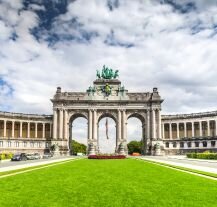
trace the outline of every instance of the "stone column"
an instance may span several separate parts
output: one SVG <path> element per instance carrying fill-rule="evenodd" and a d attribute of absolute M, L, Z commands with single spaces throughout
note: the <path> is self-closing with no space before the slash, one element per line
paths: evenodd
<path fill-rule="evenodd" d="M 195 135 L 194 130 L 194 122 L 192 122 L 192 137 L 196 136 Z"/>
<path fill-rule="evenodd" d="M 155 139 L 156 137 L 156 127 L 155 120 L 156 122 L 155 117 L 155 111 L 156 110 L 152 109 L 152 138 Z"/>
<path fill-rule="evenodd" d="M 202 137 L 202 121 L 199 121 L 199 130 L 200 132 L 199 136 Z"/>
<path fill-rule="evenodd" d="M 14 129 L 15 131 L 14 127 L 15 123 L 16 122 L 12 121 L 12 138 L 14 138 Z"/>
<path fill-rule="evenodd" d="M 211 121 L 207 120 L 207 136 L 210 136 L 210 122 Z"/>
<path fill-rule="evenodd" d="M 217 136 L 217 120 L 215 120 L 215 136 Z"/>
<path fill-rule="evenodd" d="M 93 135 L 92 139 L 97 140 L 97 124 L 98 126 L 97 121 L 97 112 L 95 108 L 93 111 L 93 128 L 92 132 L 93 130 Z"/>
<path fill-rule="evenodd" d="M 179 140 L 180 136 L 179 127 L 179 123 L 175 123 L 177 124 L 177 137 Z"/>
<path fill-rule="evenodd" d="M 122 124 L 121 117 L 122 119 L 121 114 L 120 108 L 118 111 L 118 121 L 117 126 L 118 136 L 117 137 L 118 141 L 120 141 L 122 137 L 121 133 L 122 129 L 121 128 Z"/>
<path fill-rule="evenodd" d="M 126 134 L 126 127 L 127 123 L 126 116 L 126 110 L 123 110 L 122 113 L 122 139 L 126 140 L 127 139 Z"/>
<path fill-rule="evenodd" d="M 21 139 L 22 137 L 22 124 L 24 123 L 20 122 L 20 134 L 19 135 Z"/>
<path fill-rule="evenodd" d="M 35 124 L 35 138 L 37 138 L 37 121 Z"/>
<path fill-rule="evenodd" d="M 144 156 L 147 152 L 147 141 L 146 134 L 145 123 L 142 123 L 142 153 Z"/>
<path fill-rule="evenodd" d="M 165 128 L 164 124 L 163 122 L 161 128 L 162 126 L 162 139 L 165 139 L 165 130 L 164 126 Z"/>
<path fill-rule="evenodd" d="M 30 122 L 28 122 L 27 125 L 27 137 L 30 138 Z"/>
<path fill-rule="evenodd" d="M 67 139 L 68 139 L 68 130 L 69 132 L 68 128 L 69 124 L 68 123 L 68 112 L 66 109 L 64 112 L 64 138 Z"/>
<path fill-rule="evenodd" d="M 184 122 L 184 137 L 187 137 L 187 124 L 188 123 Z"/>
<path fill-rule="evenodd" d="M 169 126 L 169 139 L 172 139 L 172 123 L 170 121 Z"/>
<path fill-rule="evenodd" d="M 93 122 L 92 124 L 93 120 L 92 115 L 92 111 L 90 108 L 89 110 L 88 114 L 89 112 L 88 117 L 88 139 L 91 140 L 92 138 L 92 136 L 93 132 L 92 134 L 93 125 L 92 127 Z"/>
<path fill-rule="evenodd" d="M 6 130 L 7 122 L 8 121 L 4 120 L 4 132 L 3 136 L 6 137 Z"/>
<path fill-rule="evenodd" d="M 146 137 L 148 141 L 150 138 L 150 110 L 147 110 L 146 115 Z"/>
<path fill-rule="evenodd" d="M 57 113 L 57 109 L 54 109 L 53 112 L 53 138 L 56 139 L 57 137 L 57 119 L 58 121 L 57 116 L 58 116 Z"/>
<path fill-rule="evenodd" d="M 59 138 L 62 139 L 63 137 L 63 109 L 59 109 Z"/>
<path fill-rule="evenodd" d="M 50 123 L 50 139 L 52 136 L 52 123 Z"/>
<path fill-rule="evenodd" d="M 161 126 L 161 109 L 159 109 L 158 112 L 158 138 L 161 139 L 162 139 L 162 135 Z"/>
<path fill-rule="evenodd" d="M 45 138 L 45 123 L 42 123 L 43 127 L 42 132 L 42 138 Z"/>

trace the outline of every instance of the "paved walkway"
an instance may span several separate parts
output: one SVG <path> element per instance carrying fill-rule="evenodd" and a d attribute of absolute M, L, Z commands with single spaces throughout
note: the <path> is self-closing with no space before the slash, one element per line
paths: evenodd
<path fill-rule="evenodd" d="M 166 156 L 162 157 L 154 156 L 144 156 L 139 158 L 145 160 L 158 162 L 176 166 L 188 168 L 201 171 L 212 173 L 216 173 L 217 175 L 217 161 L 205 160 L 189 159 L 183 156 Z"/>
<path fill-rule="evenodd" d="M 24 161 L 20 161 L 6 162 L 0 163 L 0 172 L 4 172 L 12 170 L 16 170 L 24 168 L 32 167 L 42 165 L 48 164 L 55 163 L 63 161 L 65 161 L 73 159 L 77 159 L 78 157 L 69 156 L 65 156 L 63 157 L 56 157 L 48 159 L 32 160 Z"/>

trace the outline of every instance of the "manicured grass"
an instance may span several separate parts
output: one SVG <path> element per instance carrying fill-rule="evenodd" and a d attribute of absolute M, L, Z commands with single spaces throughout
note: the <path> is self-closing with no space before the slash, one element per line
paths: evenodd
<path fill-rule="evenodd" d="M 0 179 L 0 207 L 10 206 L 29 207 L 35 206 L 40 207 L 66 207 L 70 206 L 81 207 L 86 206 L 91 207 L 95 206 L 104 207 L 124 207 L 130 206 L 135 207 L 139 206 L 156 207 L 160 206 L 167 207 L 181 206 L 186 207 L 198 206 L 203 207 L 216 207 L 217 199 L 217 182 L 200 177 L 177 171 L 150 163 L 131 159 L 119 160 L 91 160 L 84 159 L 73 162 L 74 161 L 63 164 L 10 177 Z"/>

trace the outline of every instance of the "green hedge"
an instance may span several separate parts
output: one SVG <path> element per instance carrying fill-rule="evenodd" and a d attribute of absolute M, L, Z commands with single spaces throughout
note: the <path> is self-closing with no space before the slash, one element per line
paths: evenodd
<path fill-rule="evenodd" d="M 10 159 L 14 156 L 13 155 L 12 153 L 0 153 L 0 160 Z"/>
<path fill-rule="evenodd" d="M 188 158 L 201 159 L 206 159 L 217 160 L 217 153 L 188 153 L 187 156 Z"/>

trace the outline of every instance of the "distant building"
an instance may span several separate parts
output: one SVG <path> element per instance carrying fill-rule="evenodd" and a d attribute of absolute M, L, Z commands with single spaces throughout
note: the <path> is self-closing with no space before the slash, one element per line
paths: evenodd
<path fill-rule="evenodd" d="M 157 88 L 153 88 L 153 92 L 128 92 L 118 79 L 118 72 L 108 68 L 104 67 L 102 71 L 97 73 L 97 79 L 93 82 L 93 86 L 89 87 L 86 92 L 62 92 L 59 86 L 54 96 L 51 100 L 53 104 L 53 115 L 22 114 L 20 113 L 0 112 L 0 152 L 36 152 L 43 153 L 50 150 L 52 145 L 58 145 L 58 153 L 63 154 L 70 154 L 72 149 L 70 144 L 71 140 L 72 123 L 76 118 L 83 117 L 87 119 L 88 123 L 88 134 L 87 141 L 89 154 L 95 154 L 99 152 L 98 122 L 105 117 L 110 117 L 116 122 L 116 143 L 115 152 L 119 154 L 127 154 L 127 120 L 132 117 L 138 118 L 142 122 L 143 146 L 142 150 L 143 154 L 161 155 L 170 154 L 183 154 L 187 152 L 200 152 L 208 150 L 217 151 L 217 111 L 201 113 L 172 115 L 161 115 L 161 104 L 163 100 L 160 96 Z"/>

